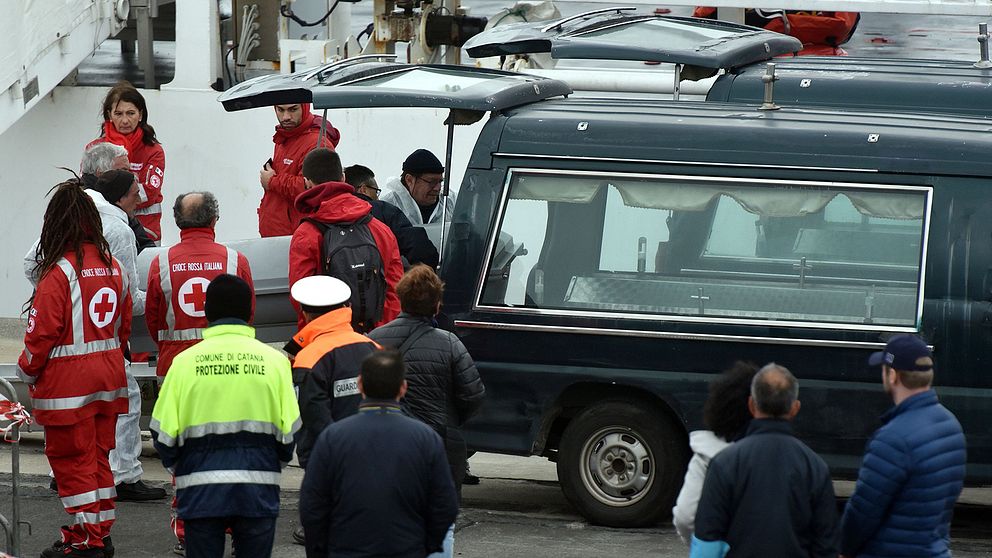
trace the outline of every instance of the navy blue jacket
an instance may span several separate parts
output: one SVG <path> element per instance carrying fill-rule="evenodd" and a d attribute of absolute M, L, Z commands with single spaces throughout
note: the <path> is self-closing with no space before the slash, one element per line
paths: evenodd
<path fill-rule="evenodd" d="M 329 425 L 320 435 L 310 456 L 300 494 L 300 518 L 306 534 L 306 558 L 348 558 L 371 557 L 421 558 L 442 549 L 442 542 L 449 527 L 454 523 L 458 509 L 457 498 L 441 439 L 429 426 L 403 414 L 398 404 L 392 401 L 364 400 L 357 414 Z"/>
<path fill-rule="evenodd" d="M 966 462 L 965 437 L 955 416 L 939 403 L 936 393 L 931 390 L 908 398 L 882 416 L 884 424 L 868 443 L 854 493 L 847 504 L 842 521 L 842 555 L 864 557 L 949 557 L 949 528 L 954 505 L 962 489 Z"/>
<path fill-rule="evenodd" d="M 707 471 L 695 519 L 695 537 L 703 541 L 725 541 L 731 548 L 726 558 L 836 558 L 838 545 L 837 507 L 828 467 L 819 456 L 794 436 L 791 422 L 775 419 L 753 419 L 744 438 L 730 445 L 712 458 Z"/>

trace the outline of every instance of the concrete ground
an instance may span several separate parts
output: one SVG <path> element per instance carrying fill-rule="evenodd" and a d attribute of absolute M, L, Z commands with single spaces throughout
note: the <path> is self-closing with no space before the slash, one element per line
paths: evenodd
<path fill-rule="evenodd" d="M 481 485 L 464 487 L 462 510 L 456 526 L 456 556 L 468 558 L 530 556 L 554 558 L 581 558 L 620 554 L 627 558 L 651 557 L 660 558 L 684 557 L 687 551 L 666 521 L 654 528 L 640 529 L 612 529 L 593 526 L 585 522 L 563 496 L 558 484 L 554 465 L 543 458 L 476 454 L 471 461 L 472 471 L 483 479 Z M 19 449 L 20 465 L 20 516 L 32 524 L 22 529 L 21 557 L 34 557 L 55 540 L 58 529 L 68 519 L 55 495 L 48 487 L 48 467 L 39 432 L 27 433 Z M 113 536 L 119 558 L 173 556 L 168 501 L 147 503 L 120 503 Z M 967 490 L 956 513 L 952 543 L 955 557 L 992 558 L 992 488 Z M 298 487 L 303 474 L 299 467 L 286 468 L 282 481 L 283 499 L 273 557 L 304 558 L 303 548 L 292 543 L 291 532 L 298 525 L 297 510 Z M 169 488 L 168 476 L 146 441 L 143 460 L 146 483 Z M 0 472 L 0 513 L 11 517 L 11 475 Z M 0 471 L 10 471 L 12 454 L 9 448 L 0 448 Z M 850 483 L 838 482 L 836 488 L 839 495 L 850 494 Z"/>

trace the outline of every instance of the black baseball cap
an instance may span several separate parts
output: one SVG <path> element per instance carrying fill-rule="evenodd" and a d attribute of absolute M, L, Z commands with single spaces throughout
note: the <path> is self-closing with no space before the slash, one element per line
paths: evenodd
<path fill-rule="evenodd" d="M 876 366 L 886 365 L 897 370 L 906 371 L 927 371 L 933 368 L 931 351 L 924 341 L 913 335 L 900 335 L 889 340 L 883 351 L 873 353 L 868 360 L 869 366 Z M 918 364 L 918 360 L 924 358 L 929 359 L 922 364 Z"/>

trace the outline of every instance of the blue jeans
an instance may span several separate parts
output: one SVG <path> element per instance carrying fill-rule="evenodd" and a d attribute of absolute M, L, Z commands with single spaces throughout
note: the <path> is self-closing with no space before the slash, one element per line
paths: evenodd
<path fill-rule="evenodd" d="M 238 558 L 270 558 L 273 546 L 276 521 L 276 517 L 256 518 L 232 516 L 228 517 L 189 519 L 185 520 L 185 542 L 187 558 L 223 558 L 225 546 L 225 532 L 228 527 L 232 529 L 233 543 L 237 551 Z"/>
<path fill-rule="evenodd" d="M 427 558 L 453 558 L 454 527 L 454 523 L 448 530 L 443 542 L 443 551 L 430 554 Z"/>

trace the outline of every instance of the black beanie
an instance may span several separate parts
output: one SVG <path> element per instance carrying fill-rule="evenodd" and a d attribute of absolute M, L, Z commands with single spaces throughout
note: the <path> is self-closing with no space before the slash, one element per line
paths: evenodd
<path fill-rule="evenodd" d="M 134 175 L 128 171 L 124 170 L 110 170 L 101 174 L 92 187 L 92 189 L 101 193 L 108 202 L 115 204 L 128 193 L 135 179 Z"/>
<path fill-rule="evenodd" d="M 248 284 L 238 276 L 227 274 L 220 274 L 209 283 L 206 293 L 205 306 L 205 315 L 209 323 L 226 318 L 233 318 L 248 322 L 251 314 L 252 291 Z"/>
<path fill-rule="evenodd" d="M 402 171 L 415 175 L 425 173 L 442 173 L 444 168 L 440 161 L 433 153 L 426 149 L 418 149 L 409 155 L 402 165 Z"/>

